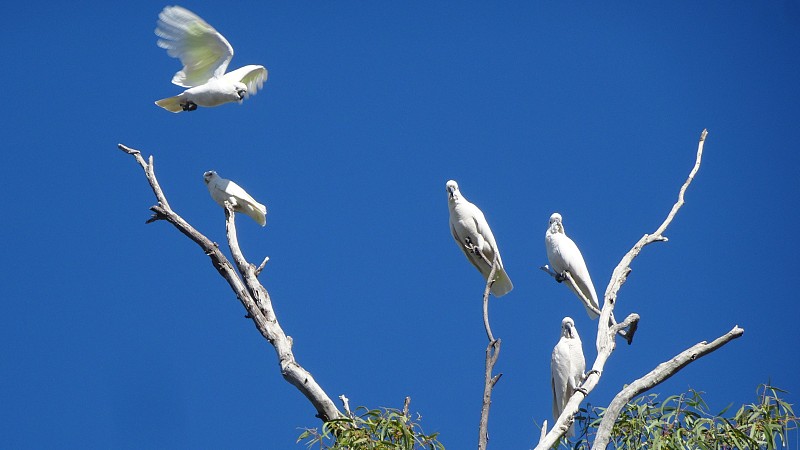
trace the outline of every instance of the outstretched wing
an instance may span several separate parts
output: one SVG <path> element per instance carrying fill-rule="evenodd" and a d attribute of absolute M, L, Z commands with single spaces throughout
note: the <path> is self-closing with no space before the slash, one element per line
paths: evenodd
<path fill-rule="evenodd" d="M 176 73 L 172 80 L 174 84 L 184 87 L 192 87 L 206 83 L 210 78 L 223 76 L 233 55 L 233 49 L 226 39 L 211 26 L 198 16 L 186 9 L 179 6 L 168 6 L 161 11 L 155 33 L 159 38 L 157 45 L 162 48 L 166 49 L 169 55 L 179 59 L 184 66 L 182 70 Z"/>
<path fill-rule="evenodd" d="M 248 65 L 224 74 L 223 78 L 227 79 L 233 82 L 241 82 L 247 86 L 247 91 L 245 98 L 255 94 L 261 89 L 268 76 L 268 71 L 264 66 L 258 65 Z"/>

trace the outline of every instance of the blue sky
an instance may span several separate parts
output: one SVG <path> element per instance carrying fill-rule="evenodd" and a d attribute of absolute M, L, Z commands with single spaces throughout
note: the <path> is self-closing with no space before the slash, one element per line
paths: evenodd
<path fill-rule="evenodd" d="M 181 92 L 169 81 L 180 65 L 155 44 L 154 26 L 163 2 L 56 4 L 33 1 L 0 5 L 5 21 L 2 128 L 7 196 L 0 332 L 0 446 L 8 448 L 293 448 L 300 427 L 319 425 L 311 405 L 280 376 L 274 352 L 245 318 L 243 308 L 198 247 L 166 223 L 144 224 L 155 201 L 139 166 L 115 147 L 120 142 L 154 155 L 156 172 L 174 210 L 214 241 L 225 243 L 224 214 L 206 192 L 201 173 L 212 168 L 241 185 L 270 208 L 266 229 L 243 217 L 238 220 L 242 249 L 253 262 L 271 257 L 262 278 L 299 360 L 333 398 L 345 393 L 354 405 L 400 407 L 408 395 L 427 432 L 437 431 L 449 449 L 476 445 L 486 341 L 481 316 L 482 279 L 451 240 L 444 183 L 456 178 L 464 195 L 485 211 L 516 289 L 490 305 L 493 331 L 503 342 L 490 421 L 490 448 L 530 448 L 538 435 L 532 424 L 550 418 L 549 360 L 564 315 L 575 319 L 589 364 L 594 360 L 594 326 L 570 292 L 536 268 L 545 263 L 544 235 L 551 212 L 561 212 L 567 232 L 580 246 L 601 296 L 615 265 L 638 239 L 662 223 L 693 163 L 700 130 L 709 128 L 704 163 L 663 243 L 650 245 L 638 258 L 617 302 L 617 318 L 637 311 L 642 320 L 633 346 L 618 346 L 589 402 L 605 406 L 622 386 L 695 343 L 715 338 L 739 324 L 745 336 L 691 365 L 655 390 L 667 395 L 693 388 L 704 391 L 713 409 L 754 400 L 756 385 L 770 380 L 797 403 L 800 384 L 797 277 L 800 115 L 800 5 L 796 2 L 678 2 L 667 5 L 541 2 L 259 2 L 246 4 L 200 1 L 183 3 L 225 35 L 236 51 L 231 67 L 263 63 L 270 71 L 264 89 L 244 103 L 174 115 L 155 106 L 152 101 Z"/>

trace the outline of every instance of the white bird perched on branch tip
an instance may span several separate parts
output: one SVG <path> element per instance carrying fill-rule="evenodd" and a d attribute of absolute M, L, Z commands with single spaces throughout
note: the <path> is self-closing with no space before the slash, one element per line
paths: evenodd
<path fill-rule="evenodd" d="M 448 195 L 449 221 L 452 234 L 459 247 L 463 251 L 467 258 L 481 273 L 486 280 L 489 276 L 492 262 L 497 253 L 497 266 L 494 283 L 491 288 L 491 293 L 496 297 L 500 297 L 513 290 L 513 285 L 504 268 L 495 239 L 483 214 L 479 208 L 465 199 L 459 191 L 458 185 L 455 181 L 451 180 L 446 183 L 446 190 Z"/>
<path fill-rule="evenodd" d="M 225 72 L 234 54 L 233 49 L 227 40 L 210 25 L 190 11 L 179 6 L 166 6 L 160 14 L 155 33 L 159 38 L 156 45 L 167 50 L 169 56 L 179 58 L 184 67 L 172 78 L 172 83 L 188 89 L 179 95 L 155 101 L 157 105 L 173 113 L 196 110 L 198 106 L 211 107 L 231 102 L 240 102 L 257 92 L 266 80 L 268 73 L 266 67 L 259 65 L 248 65 L 227 73 Z"/>
<path fill-rule="evenodd" d="M 262 226 L 266 226 L 266 216 L 267 210 L 265 205 L 259 203 L 242 188 L 232 181 L 222 178 L 214 171 L 206 171 L 203 176 L 205 182 L 212 197 L 219 205 L 224 207 L 224 202 L 227 201 L 232 205 L 234 211 L 244 213 Z"/>
<path fill-rule="evenodd" d="M 566 317 L 562 320 L 561 329 L 561 336 L 552 353 L 551 360 L 551 383 L 553 395 L 553 414 L 555 421 L 560 416 L 570 398 L 583 381 L 585 366 L 585 361 L 582 349 L 582 344 L 572 318 Z M 574 436 L 574 422 L 566 434 L 568 438 Z"/>
<path fill-rule="evenodd" d="M 564 272 L 568 271 L 572 277 L 580 292 L 576 291 L 570 283 L 566 283 L 580 299 L 582 293 L 588 299 L 592 306 L 599 310 L 598 298 L 583 257 L 577 246 L 565 233 L 561 215 L 553 212 L 549 220 L 549 227 L 546 233 L 545 243 L 548 260 L 556 274 L 557 281 L 562 282 L 565 277 Z M 588 316 L 594 320 L 600 316 L 584 304 Z"/>

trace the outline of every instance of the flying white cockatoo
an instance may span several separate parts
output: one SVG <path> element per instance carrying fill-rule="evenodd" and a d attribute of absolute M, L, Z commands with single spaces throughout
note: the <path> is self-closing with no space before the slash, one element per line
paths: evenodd
<path fill-rule="evenodd" d="M 267 68 L 260 65 L 248 65 L 227 73 L 225 73 L 234 53 L 233 49 L 227 40 L 211 26 L 198 16 L 186 9 L 179 6 L 166 6 L 160 14 L 155 33 L 159 38 L 156 45 L 167 50 L 169 56 L 179 58 L 184 67 L 172 78 L 172 83 L 189 89 L 176 96 L 156 101 L 157 105 L 173 113 L 196 110 L 198 106 L 211 107 L 231 102 L 239 102 L 255 93 L 262 87 L 268 76 Z"/>
<path fill-rule="evenodd" d="M 553 395 L 552 409 L 554 420 L 558 419 L 571 396 L 584 380 L 585 361 L 582 349 L 582 344 L 572 318 L 566 317 L 562 320 L 561 329 L 561 336 L 552 353 L 551 360 L 551 383 Z M 566 434 L 568 438 L 574 436 L 574 422 Z"/>
<path fill-rule="evenodd" d="M 500 297 L 513 290 L 513 285 L 503 266 L 498 247 L 484 215 L 479 208 L 465 199 L 460 192 L 456 181 L 451 180 L 446 183 L 446 189 L 448 196 L 449 218 L 450 228 L 454 239 L 467 258 L 481 273 L 486 280 L 489 276 L 492 263 L 496 253 L 498 265 L 495 276 L 495 280 L 491 288 L 491 293 L 496 297 Z M 483 256 L 488 261 L 488 265 Z"/>
<path fill-rule="evenodd" d="M 556 274 L 556 279 L 560 282 L 565 279 L 564 271 L 568 271 L 577 285 L 578 291 L 567 281 L 566 283 L 580 299 L 582 293 L 593 307 L 599 309 L 598 298 L 583 257 L 577 246 L 565 233 L 561 215 L 553 212 L 549 220 L 549 227 L 546 233 L 545 242 L 547 255 L 549 262 Z M 587 313 L 592 320 L 600 316 L 584 304 Z"/>
<path fill-rule="evenodd" d="M 219 205 L 224 207 L 224 202 L 227 201 L 232 205 L 234 211 L 244 213 L 262 226 L 266 226 L 266 216 L 267 210 L 265 205 L 259 203 L 242 188 L 232 181 L 222 178 L 214 171 L 206 171 L 203 176 L 205 182 L 212 197 Z"/>

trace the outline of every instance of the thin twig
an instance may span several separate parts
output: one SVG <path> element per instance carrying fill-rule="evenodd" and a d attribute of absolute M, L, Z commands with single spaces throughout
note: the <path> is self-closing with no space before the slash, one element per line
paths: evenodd
<path fill-rule="evenodd" d="M 601 310 L 594 306 L 591 302 L 585 295 L 581 289 L 577 285 L 570 271 L 565 271 L 562 275 L 564 279 L 567 283 L 569 288 L 578 295 L 579 300 L 583 303 L 585 307 L 593 312 L 599 316 L 601 312 Z"/>
<path fill-rule="evenodd" d="M 154 171 L 153 158 L 152 154 L 149 158 L 149 164 L 145 162 L 144 158 L 141 155 L 140 151 L 126 146 L 121 143 L 117 145 L 119 149 L 129 154 L 134 156 L 136 160 L 143 169 L 150 185 L 160 205 L 167 210 L 171 210 L 168 202 L 157 180 Z"/>
<path fill-rule="evenodd" d="M 266 256 L 262 262 L 258 267 L 255 272 L 257 277 L 260 274 L 269 260 L 270 259 L 269 256 Z"/>
<path fill-rule="evenodd" d="M 490 325 L 488 315 L 488 306 L 489 294 L 492 286 L 494 282 L 494 277 L 496 273 L 497 267 L 497 253 L 495 253 L 495 257 L 494 261 L 491 265 L 491 269 L 489 274 L 484 292 L 483 299 L 483 319 L 486 333 L 488 339 L 490 343 L 495 341 Z"/>
<path fill-rule="evenodd" d="M 618 291 L 625 282 L 630 271 L 630 267 L 633 261 L 644 247 L 654 242 L 666 242 L 668 239 L 662 235 L 671 223 L 677 213 L 684 203 L 684 196 L 686 191 L 699 170 L 702 159 L 704 144 L 708 132 L 705 128 L 702 132 L 699 140 L 695 163 L 687 179 L 680 189 L 678 199 L 664 221 L 652 235 L 644 235 L 622 259 L 613 272 L 611 280 L 606 290 L 604 309 L 606 305 L 613 304 L 616 300 Z"/>
<path fill-rule="evenodd" d="M 488 302 L 490 291 L 499 262 L 498 252 L 495 252 L 494 260 L 491 264 L 491 269 L 487 281 L 483 296 L 483 317 L 485 329 L 487 336 L 489 342 L 486 349 L 485 364 L 485 379 L 481 415 L 479 427 L 479 450 L 485 450 L 488 442 L 488 422 L 492 390 L 503 374 L 492 376 L 494 366 L 499 356 L 501 341 L 494 338 L 489 324 L 488 311 Z M 484 255 L 484 260 L 487 260 Z"/>
<path fill-rule="evenodd" d="M 539 268 L 557 281 L 562 282 L 566 281 L 568 286 L 578 297 L 585 307 L 599 316 L 601 314 L 601 310 L 595 307 L 585 295 L 581 289 L 579 289 L 570 271 L 564 271 L 563 274 L 559 274 L 552 270 L 549 265 L 545 264 Z M 612 315 L 610 318 L 612 326 L 616 324 Z M 626 332 L 623 330 L 619 333 L 624 336 Z"/>

